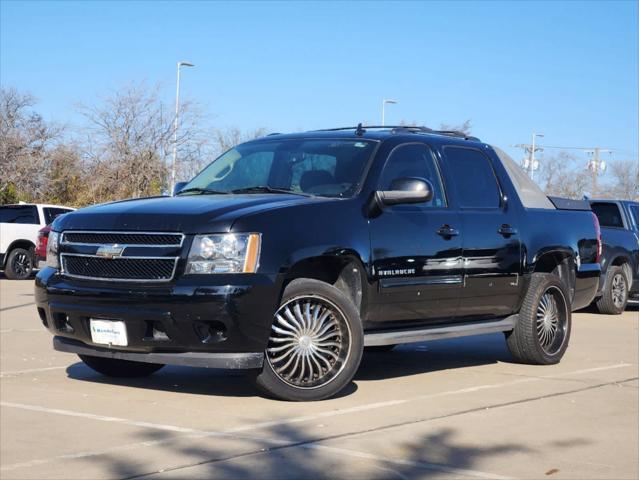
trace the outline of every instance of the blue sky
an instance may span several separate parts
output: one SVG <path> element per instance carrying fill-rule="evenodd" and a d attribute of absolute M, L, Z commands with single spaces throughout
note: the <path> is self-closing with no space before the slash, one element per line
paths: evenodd
<path fill-rule="evenodd" d="M 182 87 L 185 97 L 201 102 L 209 113 L 212 126 L 263 127 L 280 132 L 380 121 L 381 98 L 394 98 L 400 103 L 387 107 L 387 123 L 412 120 L 431 126 L 473 119 L 473 133 L 492 143 L 504 147 L 519 159 L 523 154 L 509 145 L 529 141 L 532 130 L 542 132 L 548 145 L 616 147 L 616 158 L 636 158 L 639 140 L 638 52 L 639 2 L 377 2 L 327 3 L 291 2 L 269 3 L 163 2 L 1 2 L 0 83 L 33 93 L 40 101 L 38 108 L 47 119 L 71 123 L 78 121 L 73 104 L 96 102 L 96 97 L 133 81 L 159 82 L 164 99 L 174 101 L 175 61 L 190 60 L 197 66 L 184 72 Z"/>

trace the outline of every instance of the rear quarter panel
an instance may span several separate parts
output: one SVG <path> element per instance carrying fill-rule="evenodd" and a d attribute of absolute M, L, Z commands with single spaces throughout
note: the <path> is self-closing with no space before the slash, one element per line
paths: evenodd
<path fill-rule="evenodd" d="M 599 282 L 600 272 L 600 267 L 597 261 L 597 250 L 598 246 L 592 211 L 530 209 L 526 209 L 526 227 L 522 229 L 522 242 L 523 264 L 524 273 L 530 274 L 538 270 L 544 256 L 549 255 L 565 258 L 570 268 L 570 277 L 574 274 L 574 280 L 569 278 L 571 289 L 573 309 L 582 308 L 590 304 L 596 294 Z"/>

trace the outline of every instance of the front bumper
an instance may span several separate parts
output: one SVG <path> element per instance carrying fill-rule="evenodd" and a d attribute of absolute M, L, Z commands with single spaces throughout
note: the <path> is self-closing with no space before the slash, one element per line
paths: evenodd
<path fill-rule="evenodd" d="M 111 350 L 104 348 L 89 346 L 79 341 L 57 336 L 53 340 L 54 350 L 84 355 L 141 362 L 147 363 L 166 364 L 185 366 L 225 369 L 254 369 L 261 368 L 263 363 L 263 353 L 218 353 L 196 352 L 174 353 L 134 353 L 123 351 Z"/>
<path fill-rule="evenodd" d="M 44 326 L 55 336 L 54 348 L 83 354 L 148 362 L 226 368 L 259 368 L 269 336 L 273 316 L 279 303 L 280 287 L 278 276 L 261 274 L 184 276 L 167 285 L 119 284 L 73 280 L 62 276 L 50 268 L 45 268 L 37 275 L 35 285 L 35 299 L 40 318 Z M 89 325 L 92 318 L 122 321 L 126 326 L 128 343 L 125 347 L 92 343 Z"/>

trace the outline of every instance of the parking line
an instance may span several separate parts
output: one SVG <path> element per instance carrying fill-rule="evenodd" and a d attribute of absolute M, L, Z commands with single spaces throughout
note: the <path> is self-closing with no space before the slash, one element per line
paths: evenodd
<path fill-rule="evenodd" d="M 10 333 L 17 332 L 36 332 L 49 333 L 46 329 L 42 328 L 38 328 L 20 329 L 8 328 L 10 329 L 4 329 L 0 330 L 0 334 Z"/>
<path fill-rule="evenodd" d="M 37 304 L 34 302 L 30 302 L 32 303 L 29 303 L 17 305 L 1 308 L 0 307 L 0 312 L 8 311 L 9 310 L 16 309 L 28 306 L 35 305 Z"/>
<path fill-rule="evenodd" d="M 183 433 L 196 433 L 205 434 L 210 432 L 183 427 L 145 422 L 136 421 L 117 417 L 104 416 L 88 413 L 78 412 L 67 410 L 50 408 L 32 405 L 1 401 L 0 406 L 5 407 L 10 407 L 25 410 L 68 416 L 83 418 L 106 422 L 119 423 L 131 426 L 146 428 Z"/>
<path fill-rule="evenodd" d="M 13 371 L 8 371 L 0 372 L 0 378 L 5 377 L 14 376 L 27 373 L 34 373 L 47 371 L 64 369 L 68 368 L 68 364 L 64 366 L 58 366 L 38 368 L 21 370 Z"/>
<path fill-rule="evenodd" d="M 219 431 L 205 431 L 176 426 L 137 421 L 116 417 L 112 417 L 72 411 L 4 401 L 0 402 L 0 406 L 89 419 L 99 421 L 111 422 L 125 425 L 183 433 L 188 435 L 152 442 L 142 442 L 126 446 L 127 449 L 157 445 L 164 443 L 174 442 L 178 438 L 220 436 L 228 436 L 239 438 L 251 439 L 255 441 L 268 441 L 277 443 L 277 441 L 248 437 L 237 437 L 237 433 L 302 422 L 311 421 L 392 406 L 427 399 L 473 392 L 488 389 L 507 387 L 527 382 L 531 382 L 571 375 L 578 375 L 634 366 L 628 363 L 621 363 L 612 365 L 559 373 L 545 376 L 524 378 L 508 382 L 484 385 L 422 395 L 405 399 L 366 404 L 348 408 L 327 411 L 316 414 L 244 425 Z M 0 471 L 5 471 L 57 461 L 68 458 L 82 458 L 101 455 L 114 450 L 110 448 L 102 451 L 65 455 L 16 464 L 4 465 L 0 466 Z"/>

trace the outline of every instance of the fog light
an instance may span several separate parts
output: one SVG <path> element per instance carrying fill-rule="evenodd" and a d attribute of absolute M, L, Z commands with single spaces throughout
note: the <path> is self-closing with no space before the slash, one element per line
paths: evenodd
<path fill-rule="evenodd" d="M 223 342 L 227 337 L 227 331 L 226 327 L 222 322 L 216 321 L 211 321 L 209 322 L 196 322 L 194 325 L 195 330 L 201 342 L 206 344 L 211 343 Z"/>

